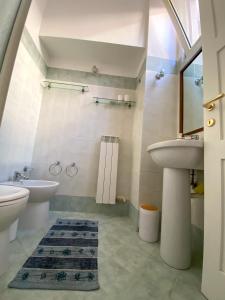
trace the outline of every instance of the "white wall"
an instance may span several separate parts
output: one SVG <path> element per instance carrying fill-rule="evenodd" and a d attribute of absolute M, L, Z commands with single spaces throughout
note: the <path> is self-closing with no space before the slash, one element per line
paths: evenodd
<path fill-rule="evenodd" d="M 161 141 L 169 139 L 176 138 L 177 126 L 177 110 L 178 88 L 178 75 L 167 74 L 164 78 L 159 81 L 155 79 L 156 72 L 150 71 L 146 71 L 146 84 L 144 104 L 142 139 L 141 167 L 140 176 L 140 186 L 139 201 L 142 203 L 150 203 L 161 207 L 162 187 L 162 168 L 158 167 L 153 161 L 150 155 L 146 150 L 148 145 Z"/>
<path fill-rule="evenodd" d="M 47 1 L 48 0 L 32 0 L 25 25 L 33 40 L 36 46 L 41 53 L 41 47 L 39 39 L 39 34 L 41 26 L 42 20 L 43 15 Z"/>
<path fill-rule="evenodd" d="M 178 42 L 176 32 L 172 22 L 168 13 L 166 9 L 161 0 L 157 0 L 157 5 L 151 6 L 151 2 L 150 0 L 149 22 L 148 33 L 149 31 L 148 42 L 148 48 L 147 46 L 148 55 L 154 56 L 166 59 L 179 60 L 182 54 L 182 50 Z"/>
<path fill-rule="evenodd" d="M 162 169 L 157 166 L 152 160 L 150 155 L 146 152 L 147 146 L 156 142 L 176 137 L 178 124 L 177 123 L 178 83 L 178 75 L 168 71 L 165 76 L 159 81 L 156 80 L 155 75 L 163 67 L 168 70 L 166 65 L 178 58 L 180 50 L 172 23 L 164 6 L 161 1 L 154 2 L 154 6 L 150 0 L 149 25 L 147 57 L 147 69 L 144 81 L 139 86 L 137 92 L 138 97 L 143 105 L 137 105 L 135 112 L 134 131 L 133 148 L 134 150 L 132 170 L 132 182 L 131 197 L 132 203 L 137 209 L 140 203 L 151 203 L 161 207 L 162 189 Z M 156 56 L 158 66 L 154 66 L 155 70 L 151 70 L 151 60 L 155 60 Z M 139 122 L 143 123 L 140 126 Z"/>
<path fill-rule="evenodd" d="M 15 170 L 22 170 L 25 165 L 31 165 L 32 156 L 35 138 L 42 98 L 42 89 L 40 85 L 40 80 L 44 77 L 21 42 L 20 43 L 11 80 L 0 130 L 0 181 L 7 180 L 9 176 L 12 176 Z"/>
<path fill-rule="evenodd" d="M 182 0 L 184 1 L 177 0 L 173 0 L 172 2 L 178 14 L 179 18 L 181 21 L 185 31 L 192 46 L 196 41 L 197 41 L 201 34 L 200 14 L 199 11 L 199 1 L 197 0 Z"/>
<path fill-rule="evenodd" d="M 74 91 L 54 89 L 45 89 L 33 159 L 33 166 L 34 168 L 33 177 L 54 180 L 59 180 L 60 184 L 58 194 L 74 196 L 96 196 L 99 157 L 100 153 L 100 139 L 102 135 L 112 135 L 120 137 L 117 191 L 117 195 L 123 195 L 129 199 L 130 196 L 131 163 L 132 147 L 131 143 L 133 115 L 134 110 L 127 107 L 111 105 L 95 104 L 92 96 L 98 96 L 114 98 L 119 94 L 128 94 L 133 98 L 136 91 L 105 87 L 94 85 L 89 86 L 90 91 L 84 94 Z M 50 164 L 58 160 L 61 162 L 64 168 L 75 161 L 79 169 L 78 175 L 72 179 L 66 176 L 64 171 L 59 177 L 50 176 L 48 169 Z"/>
<path fill-rule="evenodd" d="M 202 230 L 204 230 L 204 198 L 202 197 L 198 197 L 200 198 L 192 198 L 191 201 L 191 221 L 193 225 Z"/>
<path fill-rule="evenodd" d="M 141 161 L 142 139 L 143 116 L 144 107 L 145 85 L 145 74 L 144 74 L 141 79 L 137 87 L 136 93 L 136 97 L 137 101 L 134 113 L 133 127 L 132 132 L 132 161 L 131 184 L 131 202 L 134 207 L 138 209 L 139 205 L 140 178 Z"/>
<path fill-rule="evenodd" d="M 107 0 L 68 0 L 64 1 L 58 0 L 49 0 L 45 11 L 41 29 L 41 35 L 48 36 L 65 37 L 75 39 L 80 39 L 136 46 L 145 46 L 146 22 L 146 5 L 148 5 L 148 0 L 113 0 L 115 1 Z"/>

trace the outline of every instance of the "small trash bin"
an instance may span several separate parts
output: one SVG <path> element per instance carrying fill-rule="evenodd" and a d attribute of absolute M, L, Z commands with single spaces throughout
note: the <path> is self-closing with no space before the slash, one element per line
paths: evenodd
<path fill-rule="evenodd" d="M 139 225 L 139 235 L 142 240 L 149 242 L 154 242 L 158 241 L 159 237 L 159 225 L 160 215 L 159 210 L 156 206 L 147 204 L 143 204 L 140 206 Z"/>

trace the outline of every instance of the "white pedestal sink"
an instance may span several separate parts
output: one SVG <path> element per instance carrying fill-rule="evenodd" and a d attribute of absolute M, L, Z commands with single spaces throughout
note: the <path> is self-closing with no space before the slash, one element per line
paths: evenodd
<path fill-rule="evenodd" d="M 185 269 L 190 267 L 191 261 L 191 205 L 189 169 L 203 169 L 203 141 L 196 140 L 192 140 L 176 139 L 178 140 L 173 140 L 156 143 L 148 147 L 147 150 L 151 154 L 152 158 L 156 163 L 164 168 L 163 173 L 162 220 L 160 254 L 164 261 L 169 265 L 177 269 Z"/>

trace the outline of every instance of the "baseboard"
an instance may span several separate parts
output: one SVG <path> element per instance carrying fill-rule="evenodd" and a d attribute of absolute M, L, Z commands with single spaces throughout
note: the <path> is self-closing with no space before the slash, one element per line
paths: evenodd
<path fill-rule="evenodd" d="M 116 203 L 115 205 L 105 204 L 97 204 L 95 198 L 96 197 L 87 197 L 59 195 L 55 195 L 50 201 L 50 210 L 53 211 L 68 211 L 94 213 L 99 213 L 111 216 L 128 216 L 129 212 L 129 205 L 126 201 L 126 203 Z"/>
<path fill-rule="evenodd" d="M 129 216 L 131 220 L 137 231 L 138 231 L 139 215 L 139 210 L 135 207 L 134 207 L 132 203 L 129 202 Z"/>

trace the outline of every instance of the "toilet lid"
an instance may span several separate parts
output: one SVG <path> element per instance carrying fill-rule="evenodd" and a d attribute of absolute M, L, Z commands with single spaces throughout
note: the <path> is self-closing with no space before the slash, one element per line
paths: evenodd
<path fill-rule="evenodd" d="M 3 203 L 12 201 L 17 200 L 21 198 L 23 198 L 29 195 L 29 190 L 24 188 L 16 187 L 14 186 L 0 185 L 0 204 Z"/>

